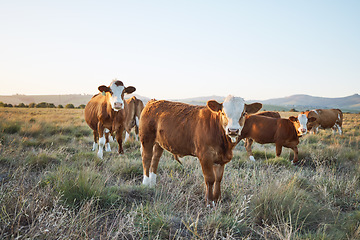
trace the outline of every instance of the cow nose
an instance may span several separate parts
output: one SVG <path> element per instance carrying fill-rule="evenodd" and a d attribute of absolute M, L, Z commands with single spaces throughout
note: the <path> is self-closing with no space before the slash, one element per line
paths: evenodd
<path fill-rule="evenodd" d="M 229 128 L 228 130 L 228 134 L 231 135 L 238 135 L 239 131 L 239 129 L 233 129 Z"/>
<path fill-rule="evenodd" d="M 117 109 L 121 109 L 122 107 L 122 103 L 118 102 L 115 102 L 114 104 L 114 108 Z"/>

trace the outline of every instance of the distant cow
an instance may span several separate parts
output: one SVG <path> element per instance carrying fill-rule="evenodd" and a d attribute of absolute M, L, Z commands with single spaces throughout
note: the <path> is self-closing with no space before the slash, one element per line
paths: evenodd
<path fill-rule="evenodd" d="M 122 142 L 122 134 L 124 130 L 124 121 L 126 117 L 124 108 L 127 109 L 127 104 L 124 100 L 124 94 L 128 94 L 133 92 L 136 90 L 133 86 L 125 87 L 121 81 L 115 80 L 111 82 L 109 87 L 102 85 L 98 87 L 100 93 L 92 97 L 85 107 L 85 120 L 89 126 L 93 131 L 94 139 L 93 148 L 94 152 L 99 141 L 99 149 L 97 154 L 99 158 L 103 158 L 103 148 L 105 144 L 105 133 L 108 133 L 112 131 L 116 131 L 116 136 L 119 146 L 119 153 L 123 153 Z M 110 145 L 108 142 L 106 151 L 110 151 Z"/>
<path fill-rule="evenodd" d="M 131 130 L 131 129 L 135 127 L 135 132 L 137 137 L 139 133 L 138 126 L 139 128 L 139 123 L 140 115 L 144 107 L 144 105 L 142 101 L 134 96 L 131 98 L 126 100 L 127 105 L 126 114 L 124 125 L 126 133 L 124 134 L 126 134 L 124 142 L 128 140 Z"/>
<path fill-rule="evenodd" d="M 342 134 L 342 130 L 343 114 L 341 110 L 339 109 L 317 109 L 315 110 L 314 110 L 303 112 L 307 117 L 307 130 L 313 133 L 317 133 L 319 128 L 322 129 L 329 129 L 329 128 L 333 129 L 333 131 L 334 135 L 337 129 L 340 135 Z"/>
<path fill-rule="evenodd" d="M 176 102 L 154 100 L 147 103 L 141 115 L 139 130 L 140 141 L 142 145 L 142 156 L 144 176 L 143 180 L 143 184 L 153 186 L 156 184 L 156 175 L 159 161 L 164 149 L 170 152 L 176 156 L 182 157 L 188 155 L 195 156 L 199 159 L 202 169 L 206 186 L 206 198 L 208 205 L 219 199 L 221 194 L 220 185 L 222 178 L 225 164 L 231 160 L 233 155 L 232 151 L 235 145 L 243 127 L 246 113 L 255 113 L 263 106 L 259 103 L 245 104 L 243 99 L 238 97 L 228 96 L 223 103 L 219 103 L 213 100 L 208 101 L 206 106 L 197 106 Z"/>
<path fill-rule="evenodd" d="M 245 138 L 247 139 L 245 143 L 245 147 L 248 153 L 250 160 L 255 161 L 252 153 L 251 146 L 254 141 L 260 144 L 275 143 L 276 149 L 276 156 L 280 156 L 283 147 L 291 148 L 294 152 L 294 160 L 291 162 L 296 163 L 298 160 L 298 150 L 297 146 L 299 142 L 299 137 L 303 133 L 299 130 L 300 124 L 297 117 L 292 116 L 288 118 L 290 119 L 268 117 L 255 114 L 256 115 L 252 115 L 246 116 L 245 124 L 240 137 L 239 140 Z"/>

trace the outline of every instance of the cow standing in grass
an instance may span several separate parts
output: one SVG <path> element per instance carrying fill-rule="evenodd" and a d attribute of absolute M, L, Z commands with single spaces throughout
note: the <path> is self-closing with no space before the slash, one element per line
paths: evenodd
<path fill-rule="evenodd" d="M 337 130 L 340 135 L 342 134 L 342 130 L 343 114 L 341 110 L 339 109 L 315 109 L 317 110 L 313 110 L 304 112 L 302 113 L 305 114 L 307 118 L 307 122 L 306 126 L 308 131 L 312 133 L 317 133 L 319 128 L 322 129 L 332 129 L 334 134 L 335 134 Z"/>
<path fill-rule="evenodd" d="M 188 155 L 195 156 L 199 159 L 202 169 L 206 186 L 206 198 L 208 205 L 213 203 L 219 199 L 221 194 L 220 185 L 222 178 L 225 164 L 231 160 L 233 155 L 232 151 L 236 144 L 243 127 L 246 113 L 256 113 L 263 105 L 259 103 L 245 104 L 243 99 L 238 97 L 228 96 L 223 103 L 219 103 L 213 100 L 208 101 L 206 106 L 197 106 L 176 102 L 154 100 L 147 103 L 142 113 L 139 128 L 139 135 L 142 148 L 142 156 L 144 176 L 143 180 L 143 184 L 153 186 L 156 184 L 156 176 L 159 161 L 164 149 L 170 152 L 176 156 L 182 157 Z"/>
<path fill-rule="evenodd" d="M 97 155 L 99 158 L 103 158 L 103 151 L 106 141 L 105 133 L 108 133 L 112 131 L 116 131 L 116 137 L 119 147 L 119 153 L 123 153 L 122 142 L 122 134 L 124 130 L 124 121 L 126 117 L 125 113 L 127 108 L 127 104 L 124 100 L 124 94 L 129 94 L 135 91 L 135 87 L 130 86 L 126 88 L 120 80 L 113 80 L 109 86 L 102 85 L 98 87 L 99 93 L 93 96 L 87 104 L 85 108 L 85 120 L 89 126 L 93 131 L 94 138 L 93 151 L 95 151 L 98 143 L 99 145 L 99 149 Z M 106 151 L 111 151 L 109 142 L 106 145 Z"/>
<path fill-rule="evenodd" d="M 240 137 L 239 136 L 239 140 L 246 138 L 245 147 L 248 153 L 250 160 L 255 161 L 252 153 L 251 146 L 254 141 L 260 144 L 275 143 L 276 149 L 276 156 L 280 156 L 283 147 L 291 148 L 294 153 L 294 158 L 292 163 L 296 163 L 298 160 L 298 150 L 297 146 L 299 142 L 299 137 L 306 133 L 300 123 L 299 118 L 303 119 L 307 117 L 305 115 L 301 114 L 297 117 L 292 116 L 288 119 L 280 118 L 276 118 L 254 114 L 255 115 L 246 116 L 245 124 Z"/>

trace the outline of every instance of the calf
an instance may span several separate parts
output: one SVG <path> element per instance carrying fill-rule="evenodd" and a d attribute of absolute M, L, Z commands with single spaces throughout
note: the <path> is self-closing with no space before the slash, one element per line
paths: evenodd
<path fill-rule="evenodd" d="M 250 160 L 255 160 L 252 153 L 251 146 L 254 141 L 261 144 L 275 143 L 276 149 L 276 156 L 280 156 L 283 147 L 291 148 L 294 152 L 294 159 L 291 163 L 296 163 L 298 160 L 298 150 L 297 146 L 299 142 L 299 137 L 303 134 L 299 132 L 300 124 L 297 117 L 292 116 L 288 119 L 267 117 L 268 116 L 254 115 L 250 115 L 246 117 L 245 124 L 240 137 L 239 140 L 246 138 L 245 147 L 248 153 Z"/>
<path fill-rule="evenodd" d="M 142 156 L 144 176 L 143 180 L 143 184 L 153 186 L 156 184 L 156 177 L 158 165 L 161 156 L 164 149 L 170 152 L 176 156 L 182 157 L 188 155 L 195 156 L 199 159 L 202 169 L 206 186 L 206 200 L 208 204 L 213 203 L 219 199 L 221 194 L 220 185 L 222 178 L 225 164 L 231 160 L 233 155 L 232 151 L 243 128 L 246 113 L 255 113 L 263 106 L 259 103 L 245 104 L 242 98 L 234 97 L 230 95 L 221 103 L 211 100 L 207 102 L 207 106 L 197 106 L 176 102 L 153 100 L 147 103 L 141 115 L 139 129 L 139 135 L 142 148 Z"/>
<path fill-rule="evenodd" d="M 99 158 L 103 158 L 103 148 L 105 144 L 105 133 L 108 133 L 112 131 L 116 131 L 116 136 L 119 146 L 119 153 L 123 153 L 122 142 L 122 135 L 124 128 L 124 122 L 126 115 L 127 104 L 124 100 L 124 93 L 128 94 L 133 92 L 136 90 L 133 86 L 125 87 L 121 81 L 115 80 L 111 82 L 109 87 L 102 85 L 97 88 L 101 93 L 93 96 L 87 104 L 85 108 L 85 121 L 93 131 L 94 139 L 93 148 L 94 152 L 99 142 L 99 149 L 97 154 Z M 110 144 L 107 143 L 106 151 L 110 151 Z"/>
<path fill-rule="evenodd" d="M 313 110 L 304 112 L 302 113 L 305 114 L 307 118 L 307 125 L 306 123 L 307 130 L 313 133 L 317 133 L 319 128 L 324 129 L 329 129 L 329 128 L 333 129 L 333 133 L 335 134 L 337 129 L 340 135 L 342 134 L 342 130 L 343 114 L 341 110 L 339 109 L 315 109 L 317 110 Z"/>
<path fill-rule="evenodd" d="M 126 116 L 124 124 L 125 130 L 125 138 L 124 142 L 126 142 L 128 139 L 132 128 L 136 127 L 135 128 L 136 137 L 137 137 L 139 133 L 138 126 L 139 128 L 139 123 L 140 115 L 144 107 L 144 105 L 142 101 L 134 96 L 131 98 L 126 100 L 128 107 L 126 112 Z"/>

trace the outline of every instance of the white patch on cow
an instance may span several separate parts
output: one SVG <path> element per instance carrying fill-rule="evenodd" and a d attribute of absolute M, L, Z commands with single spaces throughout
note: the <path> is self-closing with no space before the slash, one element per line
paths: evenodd
<path fill-rule="evenodd" d="M 298 132 L 302 134 L 303 135 L 305 135 L 307 132 L 307 125 L 308 119 L 305 114 L 299 114 L 298 116 L 298 120 L 300 124 L 299 129 L 298 127 Z"/>
<path fill-rule="evenodd" d="M 110 85 L 110 86 L 112 93 L 111 97 L 110 98 L 110 102 L 111 106 L 114 111 L 118 111 L 124 108 L 124 101 L 122 97 L 122 94 L 125 88 L 124 86 L 118 86 L 114 83 L 117 81 L 113 81 Z"/>
<path fill-rule="evenodd" d="M 114 142 L 114 137 L 113 139 L 112 135 L 109 135 L 109 142 Z"/>
<path fill-rule="evenodd" d="M 135 123 L 138 128 L 139 126 L 139 119 L 136 115 L 135 117 Z"/>
<path fill-rule="evenodd" d="M 215 202 L 214 201 L 210 201 L 207 205 L 208 208 L 213 207 L 215 207 Z"/>
<path fill-rule="evenodd" d="M 105 133 L 109 133 L 111 131 L 109 129 L 105 128 L 104 131 Z"/>
<path fill-rule="evenodd" d="M 143 185 L 148 186 L 150 185 L 150 178 L 145 175 L 143 177 L 143 183 L 142 181 Z"/>
<path fill-rule="evenodd" d="M 342 128 L 338 125 L 337 124 L 338 131 L 341 136 L 342 134 Z"/>
<path fill-rule="evenodd" d="M 244 111 L 245 104 L 244 99 L 243 99 L 239 97 L 235 97 L 231 95 L 230 95 L 228 96 L 227 96 L 223 103 L 223 110 L 226 115 L 228 122 L 224 129 L 227 135 L 231 138 L 232 142 L 235 142 L 237 136 L 232 135 L 232 136 L 228 135 L 230 130 L 238 130 L 237 135 L 241 135 L 242 126 L 240 126 L 239 121 Z"/>
<path fill-rule="evenodd" d="M 249 157 L 250 161 L 256 162 L 255 161 L 255 159 L 252 155 Z"/>
<path fill-rule="evenodd" d="M 157 175 L 155 173 L 151 172 L 150 173 L 150 177 L 149 175 L 150 181 L 150 187 L 154 187 L 156 184 L 156 179 Z"/>
<path fill-rule="evenodd" d="M 124 142 L 127 142 L 129 138 L 129 134 L 126 130 L 125 133 L 125 137 Z"/>
<path fill-rule="evenodd" d="M 340 121 L 341 120 L 340 115 L 339 113 L 338 115 L 338 120 Z"/>
<path fill-rule="evenodd" d="M 96 142 L 93 142 L 93 146 L 92 151 L 95 151 L 97 149 L 98 145 Z"/>
<path fill-rule="evenodd" d="M 105 151 L 110 152 L 111 152 L 111 150 L 110 143 L 106 143 L 105 147 Z"/>
<path fill-rule="evenodd" d="M 314 112 L 318 115 L 320 114 L 315 110 L 312 111 Z"/>

